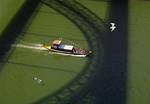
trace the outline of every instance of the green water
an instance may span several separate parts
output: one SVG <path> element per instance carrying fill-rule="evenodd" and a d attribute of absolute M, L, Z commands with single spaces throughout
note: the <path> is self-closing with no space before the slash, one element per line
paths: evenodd
<path fill-rule="evenodd" d="M 150 43 L 149 45 L 150 37 L 149 35 L 150 31 L 149 27 L 150 25 L 150 12 L 149 14 L 150 6 L 150 2 L 148 1 L 131 1 L 133 2 L 129 2 L 129 52 L 128 75 L 128 85 L 127 104 L 149 104 L 150 100 L 149 98 L 150 94 L 150 90 L 149 86 L 150 76 L 149 78 L 150 73 L 150 69 L 149 71 L 150 66 L 149 62 L 150 58 L 149 52 L 150 54 L 150 47 L 149 49 Z"/>
<path fill-rule="evenodd" d="M 25 0 L 0 0 L 0 36 L 3 31 L 7 26 L 12 19 L 20 8 L 22 8 L 20 7 L 24 4 Z"/>

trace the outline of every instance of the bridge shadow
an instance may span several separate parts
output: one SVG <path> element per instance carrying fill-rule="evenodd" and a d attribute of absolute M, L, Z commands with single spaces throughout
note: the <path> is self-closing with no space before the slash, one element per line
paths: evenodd
<path fill-rule="evenodd" d="M 39 0 L 26 0 L 26 1 L 16 14 L 9 23 L 8 25 L 2 33 L 2 36 L 0 38 L 0 62 L 2 62 L 0 65 L 0 69 L 1 71 L 4 63 L 2 61 L 6 61 L 11 54 L 11 53 L 10 51 L 9 55 L 6 56 L 6 54 L 11 48 L 11 44 L 15 43 L 16 39 L 19 35 L 19 34 L 22 30 L 24 27 L 26 23 L 29 19 L 31 16 L 31 15 L 37 6 L 39 2 Z"/>
<path fill-rule="evenodd" d="M 76 78 L 63 88 L 55 93 L 44 98 L 40 99 L 40 101 L 34 103 L 55 104 L 76 104 L 80 100 L 84 98 L 89 91 L 92 91 L 95 97 L 96 95 L 95 104 L 126 104 L 126 91 L 127 69 L 127 43 L 128 33 L 127 29 L 128 21 L 128 17 L 127 2 L 125 3 L 118 2 L 116 3 L 112 2 L 111 5 L 109 18 L 110 22 L 115 22 L 117 27 L 116 31 L 111 33 L 105 30 L 105 23 L 99 18 L 95 15 L 91 13 L 88 9 L 76 2 L 71 0 L 42 0 L 42 2 L 51 8 L 55 9 L 58 12 L 63 15 L 67 18 L 79 28 L 86 38 L 88 42 L 90 47 L 94 53 L 89 59 L 86 66 L 83 70 Z M 37 4 L 39 0 L 32 0 L 28 0 L 29 4 L 24 6 L 18 13 L 17 15 L 9 25 L 7 29 L 3 32 L 3 36 L 0 40 L 0 61 L 6 61 L 8 60 L 3 60 L 6 53 L 11 47 L 11 45 L 15 42 L 17 37 L 35 9 Z"/>
<path fill-rule="evenodd" d="M 111 2 L 110 7 L 109 22 L 113 22 L 116 23 L 116 30 L 112 32 L 108 32 L 105 38 L 104 39 L 104 61 L 103 68 L 100 70 L 95 79 L 96 83 L 95 81 L 93 84 L 95 83 L 94 91 L 97 99 L 96 98 L 95 104 L 124 104 L 126 103 L 126 99 L 127 87 L 126 89 L 127 83 L 127 67 L 128 47 L 128 1 L 120 1 L 116 0 Z"/>

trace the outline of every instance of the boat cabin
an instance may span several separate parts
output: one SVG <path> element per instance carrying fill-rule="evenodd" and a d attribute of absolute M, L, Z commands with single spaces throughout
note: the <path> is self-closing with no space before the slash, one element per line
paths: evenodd
<path fill-rule="evenodd" d="M 73 52 L 75 50 L 74 47 L 75 46 L 69 45 L 59 45 L 61 44 L 61 40 L 60 39 L 58 40 L 54 40 L 53 42 L 52 49 L 54 49 L 68 52 Z"/>

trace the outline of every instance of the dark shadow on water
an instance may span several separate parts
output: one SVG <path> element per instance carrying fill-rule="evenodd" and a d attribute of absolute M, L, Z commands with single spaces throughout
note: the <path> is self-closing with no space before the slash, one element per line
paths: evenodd
<path fill-rule="evenodd" d="M 35 9 L 39 1 L 40 0 L 26 0 L 26 1 L 23 6 L 22 6 L 14 17 L 10 22 L 6 28 L 3 32 L 2 35 L 0 39 L 0 61 L 6 60 L 6 57 L 4 57 L 6 54 L 11 48 L 11 44 L 12 44 L 16 41 L 16 37 L 17 38 L 19 34 L 22 30 L 28 20 Z M 1 67 L 4 65 L 2 64 L 0 64 L 0 69 L 1 71 Z"/>
<path fill-rule="evenodd" d="M 95 86 L 94 89 L 96 97 L 97 98 L 95 104 L 126 104 L 126 99 L 127 87 L 126 89 L 127 83 L 126 85 L 127 79 L 127 67 L 128 47 L 128 3 L 127 1 L 115 0 L 117 1 L 112 1 L 111 4 L 109 18 L 109 22 L 115 22 L 117 27 L 115 31 L 111 32 L 108 32 L 108 33 L 105 38 L 104 43 L 104 61 L 103 68 L 97 73 L 96 82 L 94 82 Z"/>

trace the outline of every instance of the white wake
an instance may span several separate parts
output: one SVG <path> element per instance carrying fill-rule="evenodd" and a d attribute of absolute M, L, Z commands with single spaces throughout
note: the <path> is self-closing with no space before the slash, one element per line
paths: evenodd
<path fill-rule="evenodd" d="M 18 44 L 16 45 L 15 46 L 15 47 L 24 48 L 32 49 L 39 50 L 46 50 L 48 49 L 44 48 L 42 44 L 36 44 L 26 45 L 22 44 Z"/>

